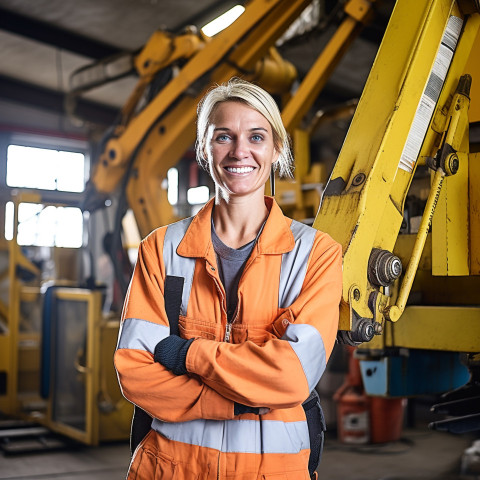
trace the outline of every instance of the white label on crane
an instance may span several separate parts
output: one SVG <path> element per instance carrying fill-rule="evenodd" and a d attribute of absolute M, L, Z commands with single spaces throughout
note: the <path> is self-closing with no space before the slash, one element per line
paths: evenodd
<path fill-rule="evenodd" d="M 425 88 L 418 106 L 402 153 L 400 158 L 399 167 L 405 171 L 412 172 L 416 162 L 436 105 L 448 71 L 450 64 L 452 60 L 463 23 L 462 19 L 451 15 L 448 21 L 443 37 Z"/>

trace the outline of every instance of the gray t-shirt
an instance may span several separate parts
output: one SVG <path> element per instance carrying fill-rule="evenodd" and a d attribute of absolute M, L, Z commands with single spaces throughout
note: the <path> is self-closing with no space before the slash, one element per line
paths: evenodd
<path fill-rule="evenodd" d="M 263 228 L 263 225 L 256 239 L 237 249 L 229 247 L 220 240 L 215 231 L 214 225 L 212 220 L 211 232 L 212 242 L 216 255 L 220 278 L 226 291 L 227 315 L 228 321 L 232 321 L 236 312 L 238 298 L 237 293 L 239 281 L 246 263 L 252 251 L 258 237 Z"/>

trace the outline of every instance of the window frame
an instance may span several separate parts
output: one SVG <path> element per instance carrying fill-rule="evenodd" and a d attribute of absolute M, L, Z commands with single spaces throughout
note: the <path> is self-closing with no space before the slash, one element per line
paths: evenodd
<path fill-rule="evenodd" d="M 89 145 L 86 139 L 81 138 L 33 133 L 11 132 L 1 132 L 0 145 L 0 206 L 1 212 L 0 216 L 1 230 L 0 236 L 1 242 L 5 242 L 5 218 L 6 204 L 10 201 L 14 202 L 17 195 L 23 192 L 32 192 L 39 195 L 41 200 L 38 204 L 81 208 L 84 201 L 86 193 L 86 189 L 82 192 L 73 192 L 57 190 L 48 190 L 39 188 L 27 187 L 15 187 L 7 185 L 7 164 L 8 146 L 13 145 L 84 154 L 85 159 L 84 168 L 84 173 L 85 185 L 87 183 L 91 166 L 91 159 Z M 84 241 L 87 233 L 84 227 L 82 236 Z M 53 248 L 64 248 L 62 247 L 50 247 Z"/>

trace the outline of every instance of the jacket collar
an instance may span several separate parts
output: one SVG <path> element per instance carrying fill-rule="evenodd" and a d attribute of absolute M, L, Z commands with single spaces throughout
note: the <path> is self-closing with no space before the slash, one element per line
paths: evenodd
<path fill-rule="evenodd" d="M 276 202 L 272 197 L 265 196 L 265 204 L 270 212 L 262 232 L 257 243 L 258 254 L 282 254 L 292 250 L 295 243 L 290 227 L 291 220 L 284 216 L 280 208 Z M 211 264 L 215 263 L 215 256 L 211 240 L 211 218 L 214 202 L 212 198 L 197 214 L 193 219 L 178 247 L 177 252 L 180 256 L 206 258 Z"/>

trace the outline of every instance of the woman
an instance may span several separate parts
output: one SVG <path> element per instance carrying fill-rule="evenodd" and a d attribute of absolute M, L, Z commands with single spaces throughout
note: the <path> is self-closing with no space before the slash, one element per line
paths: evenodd
<path fill-rule="evenodd" d="M 232 480 L 285 479 L 292 480 L 309 479 L 308 464 L 310 449 L 308 429 L 302 404 L 320 379 L 336 338 L 341 290 L 341 248 L 328 235 L 285 217 L 273 198 L 264 196 L 265 185 L 272 168 L 279 168 L 281 174 L 289 174 L 291 159 L 288 138 L 276 104 L 267 92 L 250 83 L 233 78 L 229 83 L 210 90 L 199 105 L 197 127 L 197 158 L 212 176 L 216 186 L 215 196 L 196 216 L 156 230 L 143 240 L 125 304 L 115 363 L 124 396 L 153 416 L 151 430 L 135 451 L 129 471 L 128 479 L 228 479 Z M 166 278 L 183 277 L 179 323 L 181 336 L 170 335 L 164 298 Z"/>

